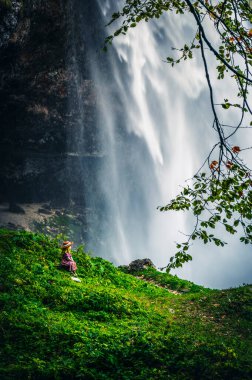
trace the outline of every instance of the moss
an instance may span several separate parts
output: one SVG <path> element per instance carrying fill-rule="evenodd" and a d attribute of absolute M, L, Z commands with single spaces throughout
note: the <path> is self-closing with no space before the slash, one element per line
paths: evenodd
<path fill-rule="evenodd" d="M 18 232 L 0 230 L 0 274 L 1 278 L 0 291 L 1 322 L 0 337 L 1 346 L 0 355 L 0 379 L 93 379 L 97 380 L 138 379 L 162 380 L 171 379 L 248 379 L 252 378 L 251 309 L 252 294 L 250 286 L 222 291 L 201 288 L 199 292 L 191 286 L 188 293 L 177 295 L 171 293 L 166 289 L 122 272 L 107 261 L 100 258 L 91 258 L 82 247 L 72 253 L 78 264 L 78 274 L 82 282 L 78 283 L 71 280 L 69 273 L 58 268 L 61 256 L 58 238 L 52 239 L 42 234 L 34 234 L 22 231 Z M 184 287 L 184 281 L 175 278 L 177 285 L 182 281 Z M 154 270 L 149 276 L 155 277 Z"/>

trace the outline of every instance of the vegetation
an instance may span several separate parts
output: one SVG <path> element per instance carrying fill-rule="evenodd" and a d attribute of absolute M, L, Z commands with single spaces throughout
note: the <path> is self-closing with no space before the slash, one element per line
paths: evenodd
<path fill-rule="evenodd" d="M 125 273 L 129 273 L 137 277 L 154 284 L 160 287 L 169 289 L 169 291 L 177 291 L 181 293 L 186 292 L 184 293 L 190 292 L 195 293 L 205 291 L 208 289 L 205 289 L 201 286 L 195 284 L 189 281 L 180 279 L 175 275 L 165 274 L 151 267 L 147 267 L 146 269 L 137 271 L 129 271 L 128 266 L 123 266 L 118 268 Z"/>
<path fill-rule="evenodd" d="M 106 39 L 105 50 L 117 36 L 127 34 L 130 29 L 134 28 L 140 23 L 161 17 L 164 13 L 169 14 L 176 13 L 182 16 L 191 14 L 191 22 L 195 30 L 194 37 L 189 41 L 185 41 L 184 47 L 173 47 L 173 55 L 167 57 L 166 61 L 171 67 L 193 57 L 196 51 L 200 52 L 208 86 L 213 117 L 212 126 L 217 135 L 217 140 L 199 171 L 189 186 L 185 187 L 179 195 L 164 207 L 160 207 L 160 211 L 183 211 L 190 210 L 195 217 L 195 228 L 184 243 L 177 243 L 177 251 L 166 268 L 168 272 L 171 268 L 179 267 L 193 258 L 188 252 L 192 240 L 201 239 L 205 244 L 211 241 L 220 247 L 226 243 L 214 234 L 213 230 L 219 225 L 224 225 L 226 231 L 232 234 L 236 233 L 238 224 L 243 232 L 240 240 L 245 243 L 252 243 L 252 218 L 251 214 L 252 200 L 251 178 L 252 173 L 243 160 L 240 153 L 252 147 L 234 145 L 233 138 L 241 128 L 251 129 L 252 125 L 251 115 L 252 111 L 249 95 L 249 90 L 252 84 L 252 51 L 251 47 L 252 31 L 251 27 L 252 19 L 252 1 L 243 0 L 239 1 L 233 0 L 218 1 L 214 0 L 199 0 L 195 1 L 187 0 L 125 0 L 123 8 L 113 14 L 109 24 L 116 22 L 116 31 Z M 237 94 L 227 94 L 225 99 L 220 99 L 213 86 L 209 68 L 216 59 L 216 76 L 219 80 L 228 79 L 237 87 Z M 236 110 L 236 124 L 230 124 L 223 113 L 229 110 Z"/>
<path fill-rule="evenodd" d="M 252 379 L 252 346 L 251 342 L 252 316 L 252 286 L 247 286 L 226 290 L 210 290 L 156 271 L 152 267 L 136 274 L 140 279 L 124 273 L 110 263 L 100 258 L 91 258 L 81 247 L 72 253 L 79 267 L 78 272 L 81 283 L 72 281 L 68 272 L 61 270 L 58 266 L 61 256 L 58 241 L 40 234 L 34 234 L 23 231 L 16 232 L 0 229 L 1 278 L 0 291 L 1 324 L 0 335 L 0 379 L 93 379 L 97 380 L 138 379 L 162 380 L 173 379 Z M 169 288 L 178 289 L 179 294 L 170 293 Z"/>

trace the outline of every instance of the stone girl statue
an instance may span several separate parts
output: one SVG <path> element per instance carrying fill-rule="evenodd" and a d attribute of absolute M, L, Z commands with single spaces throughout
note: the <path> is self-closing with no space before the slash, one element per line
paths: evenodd
<path fill-rule="evenodd" d="M 75 276 L 76 276 L 77 265 L 76 264 L 72 257 L 71 252 L 71 247 L 73 244 L 73 242 L 68 241 L 64 241 L 61 247 L 62 251 L 62 257 L 61 264 L 65 269 L 69 271 Z"/>

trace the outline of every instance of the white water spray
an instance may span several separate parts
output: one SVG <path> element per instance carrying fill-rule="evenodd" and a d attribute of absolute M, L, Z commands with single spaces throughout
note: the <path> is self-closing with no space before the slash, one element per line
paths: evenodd
<path fill-rule="evenodd" d="M 195 30 L 190 17 L 170 16 L 163 15 L 158 21 L 143 23 L 123 37 L 117 38 L 109 53 L 110 78 L 105 78 L 99 64 L 92 63 L 91 69 L 98 95 L 100 128 L 102 137 L 102 149 L 105 157 L 102 169 L 98 175 L 98 183 L 105 205 L 103 215 L 99 223 L 104 225 L 102 249 L 96 253 L 113 261 L 118 264 L 127 264 L 133 259 L 148 257 L 159 267 L 167 264 L 175 249 L 174 241 L 185 239 L 178 231 L 191 232 L 192 226 L 184 215 L 175 213 L 168 214 L 157 211 L 157 206 L 166 204 L 179 190 L 179 184 L 183 185 L 185 180 L 192 177 L 200 166 L 216 139 L 214 132 L 210 127 L 212 118 L 208 89 L 200 57 L 196 55 L 193 62 L 186 62 L 173 68 L 168 67 L 162 60 L 170 53 L 170 48 L 183 46 L 185 39 L 189 41 Z M 232 263 L 237 264 L 236 255 L 241 255 L 240 260 L 245 262 L 245 266 L 241 264 L 240 273 L 252 260 L 251 255 L 238 253 L 229 248 L 222 251 L 207 247 L 197 246 L 191 250 L 196 259 L 178 274 L 196 282 L 215 287 L 236 285 L 248 281 L 250 274 L 246 271 L 237 276 L 237 271 L 232 270 Z M 124 2 L 109 0 L 97 0 L 104 18 L 104 24 L 109 21 L 111 15 L 115 10 L 115 3 L 119 8 Z M 223 271 L 226 267 L 230 273 L 218 279 L 219 271 L 214 269 L 217 257 Z"/>

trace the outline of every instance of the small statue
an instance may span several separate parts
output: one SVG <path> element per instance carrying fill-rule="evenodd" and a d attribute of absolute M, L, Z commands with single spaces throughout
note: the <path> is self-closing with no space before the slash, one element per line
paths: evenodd
<path fill-rule="evenodd" d="M 62 257 L 61 264 L 66 270 L 70 271 L 73 275 L 73 276 L 77 276 L 76 274 L 77 266 L 71 254 L 71 247 L 73 244 L 73 242 L 69 241 L 64 241 L 61 247 L 63 255 Z"/>

